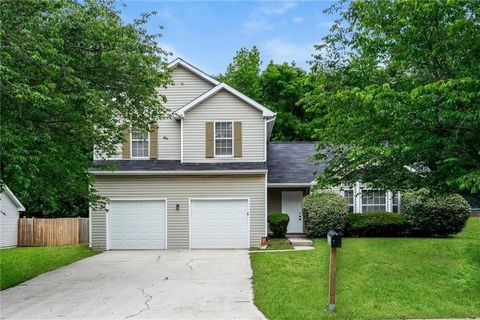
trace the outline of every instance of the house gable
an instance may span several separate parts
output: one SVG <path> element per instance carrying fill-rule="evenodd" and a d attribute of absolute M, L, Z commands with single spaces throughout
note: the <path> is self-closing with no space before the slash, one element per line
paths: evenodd
<path fill-rule="evenodd" d="M 266 118 L 271 118 L 275 117 L 275 113 L 270 110 L 237 90 L 228 85 L 224 83 L 220 83 L 220 84 L 214 87 L 183 106 L 175 111 L 175 115 L 176 114 L 181 117 L 185 117 L 185 114 L 191 110 L 201 105 L 206 100 L 214 96 L 219 92 L 227 92 L 231 95 L 241 100 L 249 106 L 262 112 L 262 116 Z"/>
<path fill-rule="evenodd" d="M 176 110 L 199 96 L 212 89 L 215 85 L 210 82 L 182 66 L 183 65 L 176 65 L 171 70 L 171 76 L 173 83 L 166 88 L 160 88 L 158 93 L 165 95 L 167 99 L 166 107 L 171 110 Z"/>
<path fill-rule="evenodd" d="M 260 110 L 251 107 L 248 103 L 224 90 L 220 90 L 216 94 L 201 102 L 198 107 L 189 111 L 188 115 L 183 120 L 183 162 L 216 162 L 235 161 L 239 162 L 246 161 L 255 161 L 264 162 L 266 158 L 265 149 L 265 121 Z M 218 158 L 206 158 L 205 150 L 206 142 L 205 128 L 207 122 L 214 122 L 217 121 L 226 121 L 241 122 L 242 126 L 242 157 Z"/>

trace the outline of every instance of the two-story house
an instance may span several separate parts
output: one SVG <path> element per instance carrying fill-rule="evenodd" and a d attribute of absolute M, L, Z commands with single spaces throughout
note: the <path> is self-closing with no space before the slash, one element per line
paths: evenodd
<path fill-rule="evenodd" d="M 160 91 L 167 97 L 166 107 L 171 111 L 172 117 L 161 120 L 152 132 L 143 133 L 133 128 L 126 133 L 123 145 L 118 146 L 117 156 L 102 161 L 114 162 L 116 166 L 112 171 L 91 170 L 96 176 L 95 189 L 110 200 L 106 208 L 92 209 L 90 213 L 90 243 L 93 248 L 106 249 L 158 249 L 241 248 L 258 247 L 267 235 L 267 213 L 284 212 L 290 214 L 289 233 L 304 233 L 304 226 L 301 205 L 303 196 L 309 193 L 314 180 L 314 170 L 321 171 L 322 167 L 314 168 L 308 157 L 314 153 L 314 144 L 310 142 L 290 143 L 268 143 L 275 121 L 275 113 L 226 84 L 222 83 L 181 59 L 176 59 L 170 65 L 174 84 Z M 361 212 L 362 197 L 357 197 L 353 190 L 342 190 L 350 204 L 358 203 Z M 383 200 L 375 199 L 372 203 L 382 202 L 386 211 L 393 211 L 392 197 L 383 192 Z"/>

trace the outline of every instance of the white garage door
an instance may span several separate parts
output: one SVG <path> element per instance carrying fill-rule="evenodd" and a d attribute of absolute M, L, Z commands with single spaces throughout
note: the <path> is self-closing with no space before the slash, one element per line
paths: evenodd
<path fill-rule="evenodd" d="M 208 249 L 249 248 L 249 230 L 248 226 L 249 216 L 248 200 L 191 200 L 191 249 Z"/>
<path fill-rule="evenodd" d="M 137 200 L 133 201 L 119 200 L 113 200 L 110 205 L 108 226 L 109 232 L 109 249 L 165 249 L 166 245 L 166 213 L 164 200 Z"/>

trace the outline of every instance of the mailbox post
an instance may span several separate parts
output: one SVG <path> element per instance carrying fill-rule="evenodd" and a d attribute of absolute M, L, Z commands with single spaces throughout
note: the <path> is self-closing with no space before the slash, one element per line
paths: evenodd
<path fill-rule="evenodd" d="M 329 231 L 327 235 L 327 243 L 330 247 L 330 253 L 329 276 L 329 298 L 328 311 L 334 312 L 336 307 L 335 304 L 335 299 L 336 277 L 336 254 L 337 248 L 341 248 L 341 236 L 337 232 L 333 231 Z"/>

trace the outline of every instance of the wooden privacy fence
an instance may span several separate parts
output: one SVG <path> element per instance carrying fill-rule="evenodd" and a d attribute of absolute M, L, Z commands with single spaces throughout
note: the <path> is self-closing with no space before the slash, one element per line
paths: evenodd
<path fill-rule="evenodd" d="M 34 218 L 24 218 L 19 219 L 18 230 L 18 246 L 49 246 L 72 245 L 88 242 L 89 238 L 89 218 L 58 218 L 54 219 Z"/>

